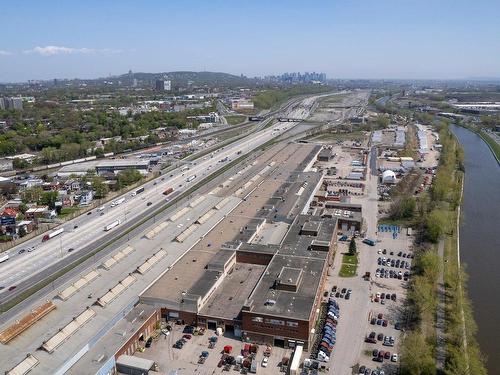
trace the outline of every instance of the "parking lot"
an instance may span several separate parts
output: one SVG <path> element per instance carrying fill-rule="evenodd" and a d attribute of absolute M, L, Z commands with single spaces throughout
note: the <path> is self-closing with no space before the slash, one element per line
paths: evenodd
<path fill-rule="evenodd" d="M 159 374 L 168 374 L 175 369 L 178 374 L 198 374 L 205 375 L 223 373 L 228 373 L 224 370 L 224 366 L 218 367 L 219 362 L 221 359 L 225 346 L 231 346 L 232 348 L 230 355 L 236 357 L 242 354 L 245 344 L 238 338 L 227 336 L 229 335 L 216 336 L 215 330 L 206 330 L 203 335 L 199 335 L 189 334 L 190 339 L 186 339 L 182 349 L 174 348 L 174 344 L 186 334 L 182 332 L 185 326 L 183 325 L 171 325 L 172 330 L 168 336 L 162 333 L 152 344 L 150 348 L 146 348 L 144 352 L 136 352 L 134 355 L 152 360 L 158 364 L 159 370 Z M 263 367 L 262 363 L 266 346 L 260 345 L 257 351 L 255 359 L 257 367 L 258 374 L 275 374 L 280 373 L 280 364 L 284 356 L 285 357 L 291 358 L 292 351 L 277 347 L 273 347 L 269 357 L 267 367 Z M 210 353 L 203 364 L 197 363 L 203 351 Z M 209 348 L 210 338 L 214 336 L 218 337 L 214 348 Z M 231 365 L 229 373 L 241 373 L 241 370 L 235 370 L 235 366 Z"/>
<path fill-rule="evenodd" d="M 407 235 L 402 227 L 398 235 L 394 236 L 392 231 L 384 232 L 378 232 L 378 241 L 376 246 L 368 246 L 358 241 L 359 262 L 356 276 L 348 278 L 339 277 L 338 272 L 342 260 L 340 254 L 348 251 L 348 242 L 340 242 L 334 266 L 334 270 L 328 282 L 329 291 L 336 287 L 340 294 L 333 294 L 340 305 L 341 313 L 337 330 L 337 342 L 330 364 L 330 374 L 350 374 L 368 370 L 382 369 L 386 375 L 396 373 L 397 365 L 399 360 L 397 356 L 401 333 L 399 325 L 402 320 L 400 308 L 404 300 L 406 282 L 404 278 L 404 272 L 410 272 L 406 267 L 406 261 L 410 264 L 412 260 L 410 248 L 412 241 L 412 237 Z M 375 348 L 378 359 L 379 352 L 383 351 L 384 360 L 380 362 L 374 361 L 373 352 Z M 350 299 L 342 298 L 342 289 L 351 289 Z M 370 334 L 374 335 L 374 343 L 364 342 Z M 365 272 L 370 272 L 370 280 L 363 279 Z M 385 271 L 377 277 L 377 268 Z M 391 277 L 390 270 L 394 271 L 396 276 Z M 404 259 L 405 263 L 404 268 L 400 268 Z M 395 267 L 399 258 L 399 268 Z M 377 259 L 381 257 L 381 265 Z M 401 271 L 401 279 L 397 278 Z M 382 260 L 385 256 L 385 266 Z M 387 269 L 387 277 L 384 276 Z"/>

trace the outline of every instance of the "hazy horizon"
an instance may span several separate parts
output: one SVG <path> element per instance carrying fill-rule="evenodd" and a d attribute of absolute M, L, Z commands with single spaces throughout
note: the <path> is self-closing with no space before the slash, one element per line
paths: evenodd
<path fill-rule="evenodd" d="M 122 74 L 130 70 L 137 72 L 202 71 L 222 72 L 251 77 L 280 74 L 284 72 L 308 71 L 325 72 L 330 79 L 469 80 L 500 79 L 500 51 L 497 47 L 500 24 L 495 20 L 500 11 L 500 3 L 486 0 L 476 2 L 443 0 L 437 3 L 429 0 L 412 3 L 389 0 L 358 2 L 346 1 L 319 2 L 277 1 L 270 4 L 263 1 L 235 4 L 226 0 L 208 2 L 197 1 L 179 2 L 143 1 L 100 2 L 93 0 L 82 3 L 50 3 L 31 1 L 3 4 L 0 21 L 10 36 L 0 42 L 0 82 L 24 82 L 28 80 L 69 79 L 90 79 Z"/>

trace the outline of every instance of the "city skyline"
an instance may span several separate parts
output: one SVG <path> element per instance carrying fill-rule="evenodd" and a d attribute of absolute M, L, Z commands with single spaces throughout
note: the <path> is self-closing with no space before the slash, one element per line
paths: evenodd
<path fill-rule="evenodd" d="M 500 78 L 500 52 L 495 47 L 500 27 L 494 16 L 500 12 L 500 5 L 496 2 L 484 0 L 472 4 L 465 1 L 443 1 L 436 3 L 429 1 L 407 4 L 385 1 L 359 3 L 339 1 L 327 3 L 274 2 L 270 4 L 260 1 L 233 6 L 227 1 L 205 3 L 193 0 L 188 8 L 177 2 L 150 1 L 139 4 L 127 0 L 118 5 L 109 2 L 65 3 L 56 5 L 26 1 L 19 5 L 5 4 L 0 19 L 6 30 L 24 29 L 22 33 L 15 33 L 0 44 L 0 82 L 20 82 L 30 80 L 96 78 L 126 73 L 129 69 L 135 72 L 213 71 L 253 77 L 280 74 L 286 71 L 324 71 L 329 78 L 394 79 L 466 79 L 478 77 Z M 161 22 L 154 21 L 160 15 Z"/>

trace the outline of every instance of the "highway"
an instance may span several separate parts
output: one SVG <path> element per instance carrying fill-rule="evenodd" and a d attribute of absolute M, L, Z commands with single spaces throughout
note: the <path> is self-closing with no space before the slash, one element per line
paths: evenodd
<path fill-rule="evenodd" d="M 134 196 L 130 192 L 122 196 L 126 200 L 112 208 L 109 202 L 101 213 L 94 209 L 90 214 L 85 214 L 63 224 L 64 232 L 48 241 L 42 242 L 42 235 L 15 247 L 9 250 L 9 260 L 0 264 L 0 295 L 0 303 L 5 301 L 31 286 L 30 281 L 34 276 L 83 249 L 92 249 L 92 244 L 100 244 L 105 237 L 111 234 L 120 227 L 129 226 L 152 211 L 168 199 L 162 193 L 169 187 L 175 188 L 176 195 L 183 192 L 200 180 L 226 165 L 229 161 L 238 157 L 237 153 L 246 154 L 272 139 L 295 127 L 298 123 L 292 122 L 284 122 L 274 127 L 261 130 L 251 134 L 213 153 L 213 157 L 208 155 L 191 163 L 188 170 L 181 170 L 187 166 L 180 167 L 165 175 L 152 180 L 144 185 L 144 191 Z M 309 97 L 301 101 L 301 105 L 287 106 L 284 114 L 290 117 L 305 119 L 310 113 L 303 108 L 309 108 L 317 97 Z M 120 219 L 120 225 L 106 232 L 103 227 Z M 188 177 L 197 176 L 191 182 L 187 182 Z M 27 251 L 33 247 L 34 251 Z M 21 249 L 26 250 L 20 254 Z M 279 131 L 274 130 L 277 126 Z"/>

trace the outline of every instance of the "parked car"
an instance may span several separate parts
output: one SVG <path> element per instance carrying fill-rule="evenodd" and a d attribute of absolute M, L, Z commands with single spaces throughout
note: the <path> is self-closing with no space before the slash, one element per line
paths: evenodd
<path fill-rule="evenodd" d="M 150 337 L 146 342 L 145 347 L 147 348 L 151 347 L 153 339 Z"/>
<path fill-rule="evenodd" d="M 263 357 L 261 365 L 263 367 L 267 367 L 268 365 L 268 357 Z"/>

